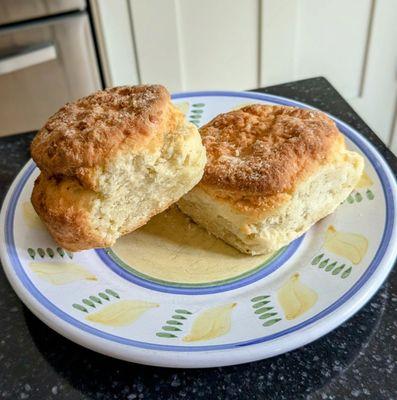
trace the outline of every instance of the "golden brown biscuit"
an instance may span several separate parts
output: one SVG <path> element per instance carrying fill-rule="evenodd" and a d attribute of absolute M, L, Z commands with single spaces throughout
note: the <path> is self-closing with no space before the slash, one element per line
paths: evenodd
<path fill-rule="evenodd" d="M 360 155 L 346 150 L 343 137 L 332 120 L 319 111 L 280 106 L 260 105 L 252 105 L 218 116 L 199 130 L 207 152 L 207 163 L 202 181 L 178 202 L 179 208 L 212 233 L 242 251 L 251 254 L 270 253 L 277 250 L 302 234 L 313 224 L 333 211 L 349 194 L 359 179 L 363 169 L 363 160 Z"/>
<path fill-rule="evenodd" d="M 161 85 L 144 85 L 132 87 L 124 86 L 101 91 L 66 105 L 53 115 L 33 140 L 31 148 L 32 157 L 42 172 L 37 180 L 32 195 L 32 204 L 56 241 L 68 250 L 74 251 L 97 247 L 111 246 L 120 235 L 134 230 L 148 221 L 152 215 L 159 213 L 173 203 L 194 186 L 201 178 L 205 162 L 205 153 L 198 131 L 194 125 L 185 121 L 183 114 L 171 104 L 169 93 Z"/>

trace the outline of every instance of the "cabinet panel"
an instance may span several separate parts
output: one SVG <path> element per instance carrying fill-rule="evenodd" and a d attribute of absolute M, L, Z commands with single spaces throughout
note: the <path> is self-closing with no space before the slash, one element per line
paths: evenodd
<path fill-rule="evenodd" d="M 102 63 L 102 67 L 106 86 L 134 85 L 139 83 L 139 78 L 133 38 L 133 28 L 131 24 L 128 1 L 126 0 L 91 0 L 91 7 L 95 28 L 97 41 Z"/>
<path fill-rule="evenodd" d="M 262 85 L 268 85 L 317 76 L 325 76 L 353 106 L 385 143 L 390 143 L 393 119 L 393 111 L 396 97 L 397 57 L 397 0 L 361 0 L 320 2 L 316 0 L 262 0 L 261 81 Z"/>
<path fill-rule="evenodd" d="M 143 1 L 139 0 L 131 0 L 130 2 L 138 64 L 140 75 L 140 79 L 142 83 L 161 83 L 167 86 L 170 91 L 175 91 L 182 90 L 183 84 L 181 50 L 179 40 L 178 24 L 175 1 L 171 0 L 147 0 Z"/>
<path fill-rule="evenodd" d="M 361 81 L 367 41 L 371 4 L 371 0 L 334 0 L 330 2 L 320 2 L 316 0 L 262 0 L 261 14 L 262 22 L 261 55 L 261 85 L 271 85 L 293 80 L 308 78 L 321 75 L 327 77 L 347 97 L 357 96 L 360 90 Z"/>
<path fill-rule="evenodd" d="M 132 19 L 140 73 L 142 82 L 160 82 L 168 86 L 171 91 L 205 89 L 235 89 L 252 88 L 258 85 L 258 0 L 219 0 L 215 2 L 211 0 L 203 0 L 199 2 L 192 0 L 145 0 L 147 1 L 131 0 Z"/>
<path fill-rule="evenodd" d="M 370 18 L 371 0 L 335 0 L 331 1 L 305 0 L 300 0 L 297 16 L 297 31 L 296 68 L 295 79 L 302 79 L 320 75 L 326 76 L 347 98 L 359 96 L 368 32 L 368 23 Z"/>
<path fill-rule="evenodd" d="M 258 28 L 258 0 L 202 0 L 198 2 L 194 0 L 179 0 L 178 5 L 180 12 L 180 40 L 182 47 L 183 68 L 185 73 L 185 88 L 189 90 L 210 89 L 244 89 L 253 88 L 258 85 L 258 39 L 259 35 Z"/>
<path fill-rule="evenodd" d="M 374 2 L 372 27 L 370 34 L 367 62 L 363 79 L 362 93 L 359 97 L 350 99 L 351 104 L 378 135 L 387 145 L 391 141 L 393 130 L 393 116 L 395 108 L 397 91 L 397 0 L 382 0 Z"/>
<path fill-rule="evenodd" d="M 293 80 L 295 75 L 296 63 L 296 34 L 299 2 L 295 0 L 261 0 L 260 14 L 261 22 L 261 31 L 260 54 L 261 59 L 260 68 L 260 86 L 268 86 Z"/>

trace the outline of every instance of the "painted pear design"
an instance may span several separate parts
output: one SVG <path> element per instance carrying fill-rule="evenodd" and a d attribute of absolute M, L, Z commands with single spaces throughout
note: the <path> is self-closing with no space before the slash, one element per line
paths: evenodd
<path fill-rule="evenodd" d="M 296 318 L 308 311 L 317 302 L 318 298 L 317 293 L 306 285 L 300 282 L 300 277 L 299 273 L 295 273 L 286 281 L 278 291 L 277 296 L 278 296 L 278 300 L 284 312 L 285 317 L 288 321 Z"/>
<path fill-rule="evenodd" d="M 97 281 L 96 276 L 91 273 L 81 266 L 77 264 L 71 263 L 56 263 L 36 262 L 32 262 L 29 264 L 31 269 L 37 276 L 46 281 L 54 285 L 62 285 L 67 284 L 81 280 Z"/>
<path fill-rule="evenodd" d="M 373 182 L 371 178 L 367 175 L 365 171 L 364 171 L 361 177 L 356 186 L 356 189 L 360 189 L 367 188 L 373 185 Z"/>
<path fill-rule="evenodd" d="M 364 257 L 367 251 L 368 247 L 368 241 L 363 235 L 338 231 L 331 225 L 327 229 L 325 236 L 324 248 L 331 252 L 336 254 L 349 260 L 354 264 L 359 264 Z"/>
<path fill-rule="evenodd" d="M 101 310 L 86 317 L 87 320 L 105 325 L 116 327 L 125 326 L 131 324 L 140 317 L 143 313 L 152 308 L 158 307 L 158 304 L 135 300 L 122 300 L 116 303 L 108 305 Z"/>
<path fill-rule="evenodd" d="M 206 310 L 199 315 L 194 322 L 190 334 L 184 337 L 182 341 L 189 342 L 207 340 L 216 338 L 229 332 L 231 325 L 231 313 L 233 309 L 237 304 L 235 303 L 230 303 L 228 304 L 214 307 Z"/>

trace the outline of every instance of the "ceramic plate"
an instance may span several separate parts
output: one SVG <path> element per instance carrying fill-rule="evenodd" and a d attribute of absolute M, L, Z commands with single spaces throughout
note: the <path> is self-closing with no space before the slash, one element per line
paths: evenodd
<path fill-rule="evenodd" d="M 336 212 L 318 223 L 303 236 L 271 256 L 247 257 L 206 233 L 173 208 L 154 218 L 143 228 L 122 238 L 111 248 L 71 253 L 57 246 L 51 239 L 32 208 L 29 199 L 38 170 L 31 160 L 17 177 L 6 198 L 1 214 L 1 256 L 7 276 L 20 298 L 40 319 L 61 334 L 83 346 L 114 357 L 140 363 L 173 367 L 204 367 L 236 364 L 265 358 L 289 351 L 316 339 L 338 326 L 365 304 L 386 278 L 396 257 L 396 183 L 393 174 L 383 159 L 368 141 L 346 124 L 333 118 L 346 138 L 348 147 L 365 156 L 365 172 L 358 186 Z M 221 113 L 252 103 L 266 103 L 308 107 L 304 104 L 275 96 L 244 92 L 196 92 L 173 95 L 174 102 L 198 127 Z"/>

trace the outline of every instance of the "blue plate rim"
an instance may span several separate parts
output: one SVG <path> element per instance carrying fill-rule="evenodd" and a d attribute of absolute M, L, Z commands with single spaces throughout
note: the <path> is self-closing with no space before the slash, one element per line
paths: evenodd
<path fill-rule="evenodd" d="M 16 205 L 20 194 L 27 180 L 35 167 L 33 161 L 29 163 L 23 175 L 16 178 L 16 185 L 13 189 L 10 200 L 5 202 L 1 212 L 5 214 L 4 235 L 6 244 L 5 249 L 15 273 L 30 295 L 50 312 L 69 324 L 103 339 L 121 344 L 140 348 L 166 351 L 189 352 L 230 349 L 254 345 L 276 339 L 305 328 L 320 320 L 338 309 L 354 296 L 368 281 L 378 268 L 386 252 L 390 247 L 390 239 L 395 232 L 395 203 L 396 179 L 390 171 L 388 164 L 370 142 L 354 129 L 339 119 L 327 113 L 336 123 L 340 131 L 356 144 L 370 161 L 380 180 L 385 195 L 386 207 L 386 223 L 380 246 L 369 266 L 357 282 L 346 292 L 328 307 L 317 314 L 294 326 L 274 334 L 239 342 L 219 345 L 195 346 L 177 346 L 143 342 L 124 338 L 104 332 L 81 322 L 61 310 L 41 294 L 24 271 L 16 253 L 12 227 Z M 177 93 L 172 96 L 173 99 L 216 96 L 247 98 L 260 100 L 278 104 L 312 109 L 316 108 L 301 102 L 274 95 L 249 92 L 223 91 L 198 91 L 192 92 Z M 380 163 L 379 159 L 383 160 L 389 171 L 389 178 Z M 2 248 L 2 260 L 5 261 Z M 394 184 L 394 191 L 391 189 Z"/>

